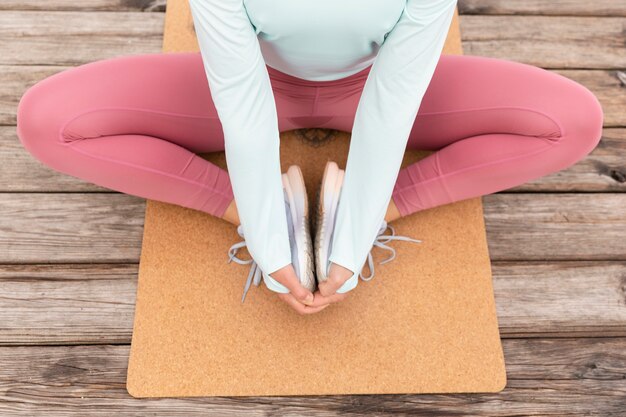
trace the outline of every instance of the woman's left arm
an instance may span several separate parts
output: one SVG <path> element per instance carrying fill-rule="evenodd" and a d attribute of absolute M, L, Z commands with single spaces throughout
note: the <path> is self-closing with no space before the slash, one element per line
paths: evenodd
<path fill-rule="evenodd" d="M 355 273 L 336 291 L 342 293 L 350 290 L 357 285 L 359 273 L 367 258 L 387 210 L 402 162 L 408 139 L 424 94 L 429 84 L 440 57 L 456 7 L 457 0 L 407 0 L 403 13 L 384 41 L 373 64 L 364 86 L 356 112 L 342 190 L 338 207 L 331 252 L 329 260 L 350 270 Z"/>

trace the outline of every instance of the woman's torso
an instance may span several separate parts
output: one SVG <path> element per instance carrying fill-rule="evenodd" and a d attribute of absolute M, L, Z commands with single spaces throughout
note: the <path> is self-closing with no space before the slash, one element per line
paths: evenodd
<path fill-rule="evenodd" d="M 315 1 L 297 0 L 243 0 L 248 17 L 256 31 L 265 63 L 269 66 L 283 72 L 300 78 L 317 81 L 334 80 L 357 73 L 372 64 L 387 35 L 399 20 L 407 0 L 319 0 Z"/>

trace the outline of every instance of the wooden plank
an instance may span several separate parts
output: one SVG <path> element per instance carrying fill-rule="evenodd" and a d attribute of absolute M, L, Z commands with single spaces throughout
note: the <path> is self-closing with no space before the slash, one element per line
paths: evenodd
<path fill-rule="evenodd" d="M 145 200 L 138 197 L 117 193 L 91 194 L 19 194 L 9 193 L 0 195 L 0 263 L 22 263 L 87 262 L 138 262 L 141 244 L 145 207 Z"/>
<path fill-rule="evenodd" d="M 626 105 L 626 94 L 624 90 L 626 75 L 626 71 L 610 70 L 586 70 L 548 69 L 548 70 L 569 78 L 589 88 L 598 98 L 604 110 L 604 127 L 611 127 L 626 126 L 626 117 L 623 110 Z M 15 111 L 19 100 L 28 87 L 33 85 L 40 80 L 61 71 L 71 68 L 66 66 L 22 66 L 2 65 L 0 69 L 0 80 L 5 88 L 3 90 L 3 100 L 0 104 L 0 124 L 15 125 Z"/>
<path fill-rule="evenodd" d="M 490 395 L 298 397 L 233 399 L 225 398 L 134 400 L 124 390 L 127 346 L 2 348 L 0 372 L 0 414 L 21 415 L 92 415 L 113 414 L 131 415 L 159 412 L 169 415 L 201 415 L 282 414 L 333 415 L 351 413 L 434 415 L 459 414 L 458 410 L 475 415 L 619 415 L 626 408 L 625 393 L 624 339 L 505 340 L 504 345 L 509 373 L 509 387 L 502 393 Z M 0 270 L 3 291 L 0 312 L 20 310 L 21 317 L 6 318 L 3 323 L 26 323 L 25 329 L 1 328 L 0 333 L 23 343 L 67 343 L 62 334 L 73 343 L 84 341 L 91 343 L 128 343 L 134 302 L 136 264 L 62 265 L 3 265 L 19 271 Z M 624 262 L 540 263 L 495 262 L 494 273 L 498 313 L 505 337 L 542 335 L 541 329 L 551 329 L 556 336 L 583 334 L 603 335 L 624 334 Z M 569 190 L 623 191 L 623 165 L 619 160 L 623 134 L 609 137 L 613 143 L 605 146 L 558 178 L 545 178 L 510 191 L 566 191 L 573 184 Z M 106 191 L 101 188 L 67 176 L 54 174 L 48 168 L 39 166 L 40 171 L 26 182 L 41 180 L 49 182 L 38 190 Z M 615 9 L 622 2 L 610 2 L 604 10 L 586 11 L 581 2 L 572 2 L 575 6 L 567 14 L 625 16 Z M 617 126 L 625 126 L 622 96 L 615 94 L 605 118 Z M 0 100 L 0 124 L 14 124 L 9 113 L 2 110 L 7 102 L 5 94 Z M 63 0 L 53 0 L 44 5 L 33 1 L 33 9 L 62 5 Z M 534 2 L 510 2 L 512 8 L 531 9 Z M 616 82 L 615 71 L 602 71 L 606 80 Z M 19 152 L 19 148 L 0 147 L 0 154 Z M 102 0 L 100 7 L 116 7 L 114 0 Z M 537 48 L 531 55 L 551 54 L 552 50 Z M 120 7 L 135 8 L 140 2 L 121 2 Z M 5 283 L 9 283 L 12 296 L 4 297 Z M 558 3 L 544 4 L 548 14 Z M 108 230 L 113 230 L 117 222 L 105 223 Z M 117 47 L 115 41 L 99 46 L 104 49 L 111 45 Z M 38 67 L 41 72 L 61 67 Z M 544 278 L 550 271 L 559 278 Z M 66 5 L 67 9 L 85 7 L 81 5 Z M 17 171 L 11 171 L 15 187 Z M 580 71 L 582 76 L 599 71 Z M 0 192 L 4 172 L 0 170 Z M 59 248 L 61 244 L 53 242 L 49 246 Z M 51 320 L 41 320 L 46 312 Z M 0 49 L 5 48 L 0 34 Z M 556 66 L 574 68 L 581 65 Z M 595 4 L 586 8 L 600 8 Z"/>
<path fill-rule="evenodd" d="M 601 103 L 604 111 L 604 127 L 615 127 L 626 126 L 626 114 L 623 110 L 626 106 L 626 94 L 623 83 L 618 76 L 618 70 L 579 70 L 555 69 L 552 71 L 569 78 L 587 87 L 597 96 Z M 58 72 L 66 70 L 73 66 L 0 65 L 0 83 L 3 87 L 0 97 L 0 125 L 16 125 L 16 111 L 19 100 L 27 89 L 37 82 Z M 626 79 L 626 72 L 623 72 L 623 79 Z"/>
<path fill-rule="evenodd" d="M 0 158 L 3 162 L 0 166 L 0 192 L 89 192 L 93 191 L 102 192 L 116 192 L 111 190 L 72 176 L 54 170 L 37 159 L 24 148 L 16 134 L 15 126 L 1 126 L 0 131 Z"/>
<path fill-rule="evenodd" d="M 523 15 L 578 16 L 626 16 L 626 3 L 622 0 L 600 0 L 593 2 L 581 0 L 556 0 L 548 2 L 537 0 L 459 0 L 458 5 L 460 14 L 503 15 Z M 43 2 L 39 0 L 3 0 L 0 4 L 0 10 L 35 10 L 58 11 L 80 10 L 89 11 L 157 11 L 161 12 L 165 10 L 165 0 L 90 0 L 79 2 L 68 0 L 47 0 Z"/>
<path fill-rule="evenodd" d="M 577 82 L 588 88 L 599 100 L 603 109 L 604 117 L 603 124 L 605 127 L 626 126 L 626 90 L 626 71 L 622 70 L 571 70 L 547 69 Z"/>
<path fill-rule="evenodd" d="M 626 108 L 626 91 L 624 83 L 620 81 L 616 70 L 550 70 L 578 82 L 591 90 L 598 98 L 603 108 L 604 114 L 604 127 L 626 127 L 626 112 L 622 109 Z M 16 125 L 16 112 L 19 101 L 26 90 L 40 80 L 71 67 L 64 66 L 0 65 L 0 84 L 4 87 L 0 93 L 0 125 Z M 626 79 L 626 72 L 624 72 L 624 79 Z"/>
<path fill-rule="evenodd" d="M 626 16 L 626 1 L 622 0 L 597 0 L 593 2 L 582 0 L 555 0 L 547 2 L 542 0 L 459 0 L 458 7 L 460 14 L 499 15 L 538 15 L 561 16 Z"/>
<path fill-rule="evenodd" d="M 124 390 L 129 346 L 113 346 L 3 347 L 0 352 L 0 414 L 14 416 L 51 415 L 60 416 L 145 415 L 154 413 L 171 416 L 257 416 L 278 415 L 337 416 L 349 414 L 386 416 L 399 415 L 447 416 L 454 415 L 493 416 L 578 416 L 589 415 L 620 416 L 626 407 L 626 338 L 584 339 L 505 340 L 503 345 L 507 369 L 508 384 L 502 392 L 490 394 L 378 395 L 281 397 L 217 397 L 134 399 Z"/>
<path fill-rule="evenodd" d="M 24 10 L 59 11 L 78 11 L 78 10 L 91 12 L 102 11 L 115 11 L 119 12 L 128 11 L 159 12 L 164 12 L 165 8 L 166 0 L 85 0 L 80 2 L 76 2 L 72 0 L 47 0 L 43 2 L 40 0 L 3 0 L 0 4 L 0 10 L 9 10 L 13 11 Z"/>
<path fill-rule="evenodd" d="M 623 69 L 626 65 L 626 56 L 624 49 L 625 34 L 623 28 L 626 23 L 626 17 L 567 17 L 535 16 L 497 16 L 465 15 L 460 18 L 463 48 L 466 55 L 480 55 L 512 60 L 546 68 L 573 69 Z"/>
<path fill-rule="evenodd" d="M 62 264 L 58 265 L 0 265 L 0 286 L 2 290 L 0 307 L 0 345 L 87 344 L 130 343 L 132 331 L 138 264 Z M 605 262 L 567 261 L 563 262 L 497 262 L 493 263 L 494 288 L 500 332 L 503 338 L 519 337 L 574 336 L 626 336 L 626 262 Z M 245 280 L 245 268 L 237 266 L 233 268 L 233 279 Z"/>
<path fill-rule="evenodd" d="M 626 191 L 626 128 L 605 128 L 602 139 L 597 147 L 585 158 L 567 169 L 554 173 L 503 191 L 501 193 L 534 191 L 551 192 L 560 191 L 579 192 L 622 192 Z M 90 183 L 81 179 L 58 172 L 37 160 L 23 147 L 16 134 L 14 126 L 0 127 L 0 158 L 3 162 L 0 166 L 0 192 L 113 192 L 112 190 Z"/>
<path fill-rule="evenodd" d="M 144 53 L 157 53 L 161 51 L 164 17 L 164 13 L 120 12 L 99 12 L 96 17 L 90 12 L 5 11 L 0 14 L 0 65 L 67 65 L 72 66 L 116 56 Z"/>
<path fill-rule="evenodd" d="M 139 257 L 146 200 L 135 196 L 119 193 L 78 193 L 60 194 L 42 193 L 32 194 L 6 193 L 0 196 L 0 263 L 29 263 L 138 262 Z M 497 193 L 483 197 L 491 260 L 626 260 L 626 194 L 553 194 Z"/>
<path fill-rule="evenodd" d="M 500 332 L 504 337 L 567 336 L 595 336 L 626 335 L 626 262 L 600 262 L 578 261 L 552 262 L 504 262 L 493 263 L 494 288 Z"/>
<path fill-rule="evenodd" d="M 561 172 L 546 176 L 511 189 L 513 191 L 623 191 L 626 187 L 626 169 L 623 156 L 626 146 L 626 129 L 607 129 L 600 144 L 589 156 L 575 165 Z M 23 149 L 15 132 L 15 126 L 0 127 L 0 154 L 6 162 L 0 169 L 0 191 L 109 191 L 106 189 L 65 175 L 61 175 L 41 164 Z M 618 124 L 626 125 L 626 112 L 621 110 L 626 107 L 626 94 L 614 72 L 599 71 L 558 70 L 558 72 L 590 88 L 599 98 L 603 105 L 605 116 L 605 125 Z M 19 99 L 25 90 L 37 81 L 69 67 L 0 66 L 0 81 L 5 86 L 4 97 L 0 102 L 0 121 L 12 125 L 16 123 L 15 112 Z"/>
<path fill-rule="evenodd" d="M 16 124 L 16 117 L 17 107 L 20 99 L 26 90 L 37 82 L 57 73 L 73 67 L 74 66 L 38 66 L 6 65 L 0 65 L 0 85 L 2 85 L 0 92 L 0 125 L 9 125 L 14 127 Z M 8 139 L 3 130 L 2 137 L 2 143 Z"/>
<path fill-rule="evenodd" d="M 0 345 L 39 344 L 75 344 L 130 343 L 132 331 L 135 302 L 138 264 L 64 264 L 60 265 L 0 265 L 0 323 Z"/>
<path fill-rule="evenodd" d="M 486 226 L 491 260 L 626 260 L 626 195 L 597 193 L 591 194 L 531 194 L 497 193 L 483 197 Z"/>
<path fill-rule="evenodd" d="M 0 16 L 0 65 L 76 65 L 118 55 L 160 51 L 165 13 L 119 12 L 99 12 L 96 20 L 88 12 L 76 11 L 47 12 L 43 11 L 5 11 Z M 626 65 L 626 56 L 623 52 L 624 35 L 622 28 L 626 21 L 625 17 L 562 17 L 556 18 L 549 16 L 491 16 L 465 15 L 460 17 L 460 22 L 464 52 L 469 55 L 481 55 L 509 59 L 548 68 L 568 68 L 623 69 Z"/>

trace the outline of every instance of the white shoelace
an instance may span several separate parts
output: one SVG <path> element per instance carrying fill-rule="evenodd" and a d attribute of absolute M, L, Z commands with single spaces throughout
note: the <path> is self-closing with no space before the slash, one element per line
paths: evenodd
<path fill-rule="evenodd" d="M 234 260 L 238 264 L 251 264 L 248 276 L 245 284 L 241 302 L 243 303 L 250 286 L 253 284 L 258 287 L 262 279 L 262 272 L 257 263 L 252 258 L 248 259 L 241 259 L 236 256 L 237 251 L 246 246 L 242 225 L 237 226 L 237 232 L 244 240 L 232 245 L 229 250 L 229 263 Z M 407 236 L 395 235 L 395 229 L 384 220 L 383 220 L 373 244 L 372 250 L 374 246 L 392 252 L 391 256 L 380 262 L 381 265 L 391 261 L 396 258 L 396 252 L 394 248 L 385 245 L 392 240 L 397 240 L 408 241 L 421 244 L 421 240 L 411 238 Z M 375 273 L 373 257 L 371 250 L 367 257 L 367 261 L 371 274 L 368 278 L 363 275 L 363 268 L 358 275 L 364 281 L 369 281 L 374 277 Z M 289 208 L 287 198 L 285 201 L 287 216 L 288 228 L 289 232 L 293 230 L 293 220 Z M 383 234 L 388 228 L 391 229 L 391 234 Z M 290 238 L 292 237 L 290 232 Z"/>
<path fill-rule="evenodd" d="M 392 248 L 386 245 L 384 245 L 392 240 L 400 240 L 418 243 L 422 242 L 422 241 L 405 236 L 395 235 L 395 229 L 384 220 L 383 220 L 373 244 L 373 248 L 375 246 L 392 252 L 391 256 L 383 261 L 380 262 L 381 265 L 391 261 L 396 258 L 396 251 Z M 363 276 L 363 268 L 359 274 L 360 278 L 364 281 L 370 281 L 374 276 L 374 265 L 372 253 L 370 250 L 367 257 L 367 261 L 371 274 L 368 278 Z M 387 235 L 383 234 L 387 228 L 391 229 L 391 234 Z"/>
<path fill-rule="evenodd" d="M 245 239 L 242 225 L 240 224 L 237 228 L 237 232 L 244 240 L 234 244 L 230 248 L 228 252 L 229 258 L 228 263 L 234 260 L 237 264 L 251 264 L 248 276 L 245 284 L 241 302 L 244 303 L 246 295 L 252 283 L 253 284 L 258 287 L 260 285 L 262 278 L 262 271 L 254 260 L 253 258 L 247 259 L 241 259 L 236 256 L 237 251 L 247 245 Z M 293 234 L 293 221 L 286 193 L 285 191 L 285 206 L 286 210 L 289 235 L 290 239 L 294 239 Z"/>
<path fill-rule="evenodd" d="M 245 240 L 234 244 L 230 248 L 228 253 L 229 255 L 229 263 L 234 260 L 236 263 L 243 264 L 251 264 L 248 276 L 245 284 L 241 302 L 245 302 L 245 297 L 252 283 L 253 284 L 258 287 L 262 279 L 262 272 L 257 263 L 252 258 L 244 260 L 237 257 L 236 254 L 238 250 L 246 246 L 245 239 L 243 233 L 243 229 L 240 224 L 237 228 L 237 233 Z"/>

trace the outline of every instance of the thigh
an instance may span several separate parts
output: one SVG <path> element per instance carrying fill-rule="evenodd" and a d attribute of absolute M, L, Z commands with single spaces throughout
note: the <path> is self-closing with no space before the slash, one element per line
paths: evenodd
<path fill-rule="evenodd" d="M 51 94 L 38 94 L 38 108 L 45 109 L 48 123 L 54 123 L 59 133 L 60 141 L 69 143 L 78 140 L 107 136 L 142 135 L 166 140 L 194 152 L 209 152 L 223 150 L 223 132 L 210 93 L 200 54 L 196 53 L 156 53 L 124 56 L 92 62 L 60 72 L 37 83 L 32 89 L 39 93 L 49 91 Z"/>
<path fill-rule="evenodd" d="M 565 125 L 585 129 L 590 105 L 597 100 L 587 88 L 565 77 L 542 68 L 514 61 L 473 55 L 453 55 L 443 54 L 440 59 L 421 102 L 415 121 L 409 135 L 407 149 L 437 150 L 470 137 L 491 134 L 508 134 L 540 137 L 549 140 L 564 136 Z M 350 132 L 366 78 L 362 77 L 349 85 L 337 87 L 330 100 L 321 100 L 315 113 L 320 116 L 329 116 L 330 120 L 322 126 Z"/>
<path fill-rule="evenodd" d="M 577 118 L 584 124 L 589 108 L 586 104 L 595 99 L 590 91 L 583 86 L 565 77 L 542 68 L 518 62 L 488 57 L 468 55 L 442 55 L 430 84 L 424 96 L 406 147 L 429 150 L 437 150 L 465 138 L 488 134 L 510 134 L 555 139 L 563 136 L 565 127 L 576 123 Z"/>

